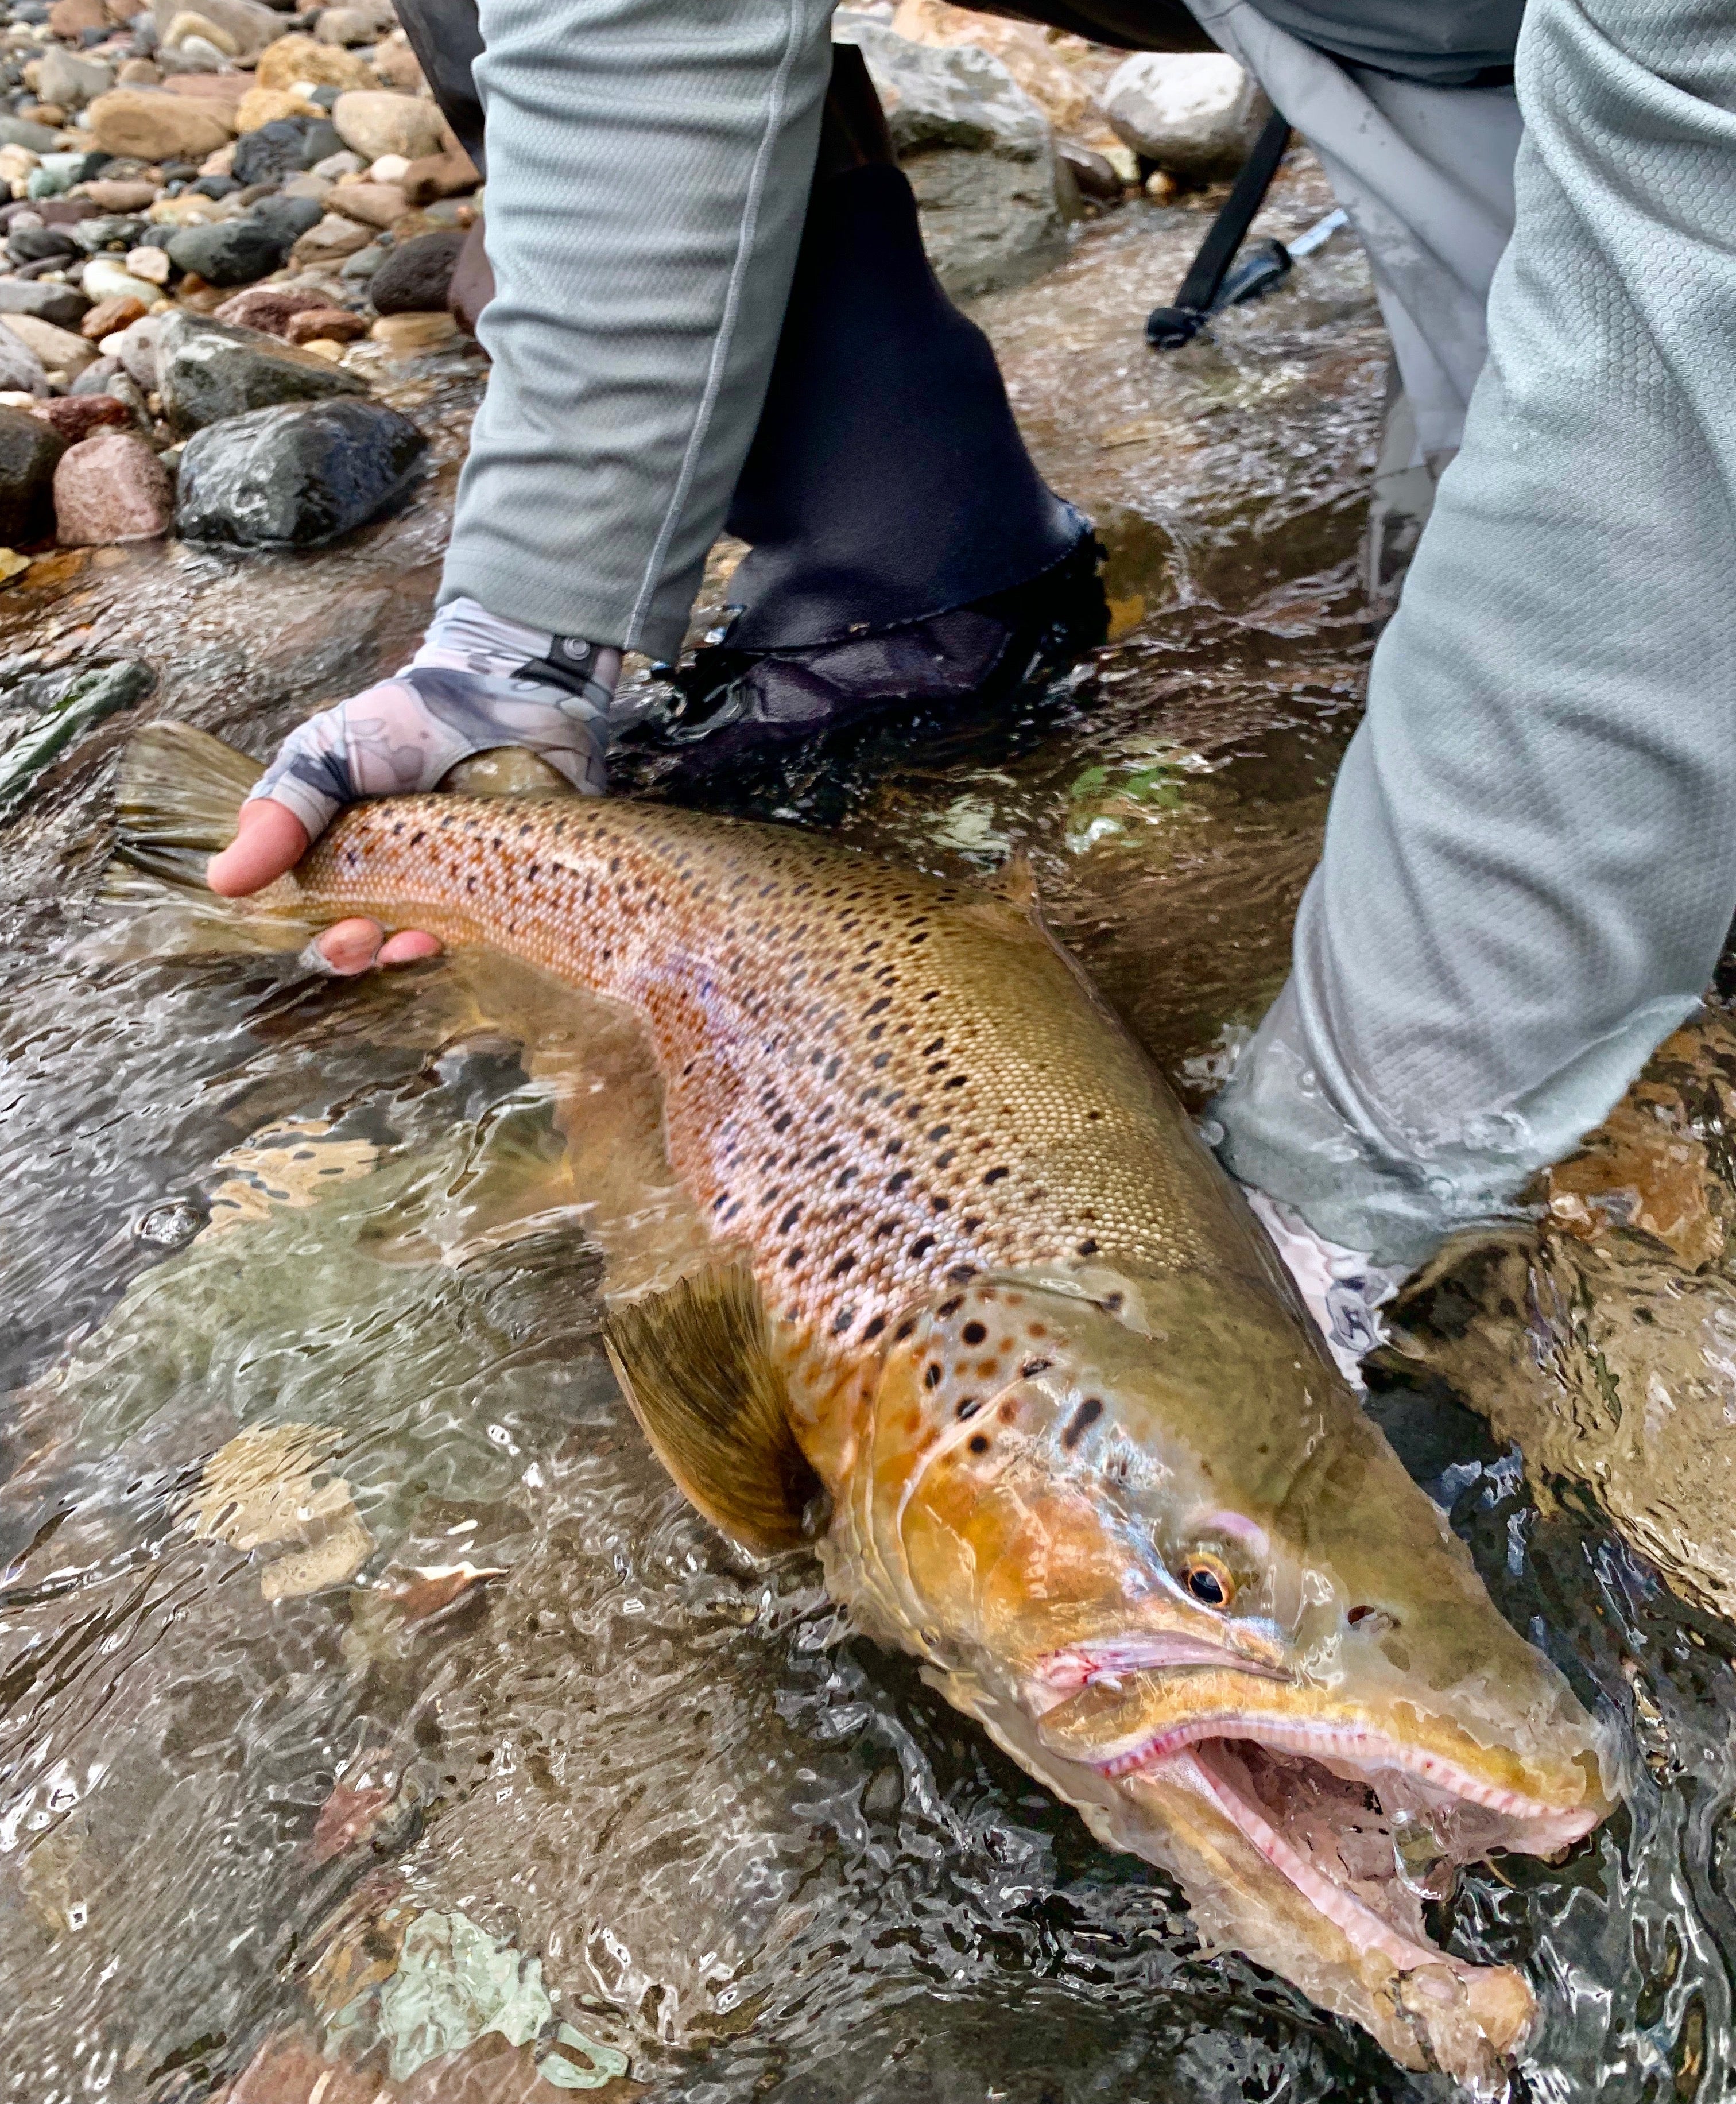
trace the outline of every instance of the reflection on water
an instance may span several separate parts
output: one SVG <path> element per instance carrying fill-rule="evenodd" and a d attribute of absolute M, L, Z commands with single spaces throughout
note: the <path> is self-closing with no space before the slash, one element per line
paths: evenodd
<path fill-rule="evenodd" d="M 229 2104 L 549 2104 L 558 2092 L 725 2100 L 1419 2099 L 1439 2092 L 1241 1960 L 1204 1953 L 1161 1877 L 1102 1848 L 915 1678 L 845 1628 L 803 1558 L 756 1568 L 685 1508 L 638 1438 L 596 1342 L 601 1285 L 671 1275 L 700 1233 L 657 1145 L 658 1084 L 622 1019 L 484 959 L 340 987 L 277 959 L 143 956 L 90 912 L 120 720 L 61 766 L 4 840 L 0 1502 L 0 2095 L 33 2103 L 227 2098 Z M 1364 272 L 1341 243 L 1175 359 L 1148 357 L 1136 329 L 1200 230 L 1194 213 L 1140 210 L 1098 226 L 1060 273 L 982 305 L 1047 474 L 1104 524 L 1118 635 L 1091 672 L 1003 723 L 897 727 L 744 796 L 960 874 L 1028 857 L 1051 918 L 1194 1100 L 1274 989 L 1372 640 L 1353 577 L 1385 353 Z M 1545 1257 L 1504 1250 L 1415 1306 L 1372 1403 L 1461 1530 L 1509 1616 L 1638 1732 L 1633 1805 L 1560 1867 L 1522 1859 L 1470 1872 L 1439 1916 L 1466 1956 L 1527 1968 L 1546 2018 L 1519 2088 L 1541 2101 L 1713 2098 L 1730 2088 L 1731 1639 L 1706 1571 L 1727 1378 L 1722 1242 L 1729 1176 L 1716 1089 L 1668 1077 L 1699 1185 L 1622 1169 L 1563 1172 Z M 406 370 L 402 388 L 440 434 L 441 475 L 408 513 L 342 551 L 238 563 L 168 548 L 60 565 L 0 599 L 0 650 L 142 655 L 163 675 L 152 704 L 265 748 L 289 720 L 388 665 L 421 622 L 475 368 L 455 353 Z M 1616 1470 L 1577 1468 L 1550 1415 L 1564 1393 L 1631 1429 L 1677 1367 L 1678 1453 L 1706 1480 L 1676 1493 Z M 1279 234 L 1325 208 L 1318 176 L 1292 167 L 1270 212 Z M 1546 1337 L 1511 1266 L 1555 1291 Z M 640 756 L 627 778 L 659 794 L 658 763 Z"/>

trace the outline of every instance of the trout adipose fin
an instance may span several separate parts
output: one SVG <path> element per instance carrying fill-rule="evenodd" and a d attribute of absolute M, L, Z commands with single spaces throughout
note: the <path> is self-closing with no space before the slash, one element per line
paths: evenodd
<path fill-rule="evenodd" d="M 757 1284 L 744 1265 L 708 1268 L 660 1293 L 614 1308 L 605 1320 L 605 1339 L 614 1369 L 651 1446 L 683 1492 L 702 1513 L 742 1545 L 763 1554 L 812 1540 L 824 1500 L 820 1483 L 791 1432 L 786 1382 L 774 1358 L 767 1318 Z"/>

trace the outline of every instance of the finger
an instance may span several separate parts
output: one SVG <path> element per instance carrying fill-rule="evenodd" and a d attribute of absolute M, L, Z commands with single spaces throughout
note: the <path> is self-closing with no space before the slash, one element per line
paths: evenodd
<path fill-rule="evenodd" d="M 407 964 L 440 955 L 443 946 L 438 939 L 424 931 L 411 929 L 393 934 L 380 947 L 375 961 L 382 967 Z"/>
<path fill-rule="evenodd" d="M 310 845 L 310 835 L 301 822 L 284 806 L 267 796 L 243 804 L 234 842 L 208 862 L 206 877 L 211 890 L 224 897 L 239 897 L 255 892 L 288 871 L 300 860 Z"/>
<path fill-rule="evenodd" d="M 386 931 L 379 922 L 370 918 L 354 917 L 334 924 L 320 934 L 315 945 L 328 969 L 338 975 L 347 976 L 362 973 L 373 964 L 385 939 Z"/>

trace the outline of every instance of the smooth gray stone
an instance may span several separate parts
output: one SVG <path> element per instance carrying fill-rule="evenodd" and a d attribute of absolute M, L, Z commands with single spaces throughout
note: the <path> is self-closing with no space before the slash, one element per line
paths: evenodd
<path fill-rule="evenodd" d="M 0 313 L 25 314 L 75 332 L 91 304 L 80 290 L 70 285 L 0 277 Z"/>
<path fill-rule="evenodd" d="M 155 339 L 155 372 L 166 417 L 176 430 L 188 431 L 277 404 L 365 394 L 364 382 L 332 363 L 260 332 L 182 312 L 166 316 Z"/>

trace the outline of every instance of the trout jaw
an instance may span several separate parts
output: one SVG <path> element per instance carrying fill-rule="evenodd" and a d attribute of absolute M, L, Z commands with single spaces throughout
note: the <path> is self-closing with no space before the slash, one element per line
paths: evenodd
<path fill-rule="evenodd" d="M 1081 1678 L 1092 1663 L 1089 1647 L 1051 1655 L 1027 1684 L 1026 1701 L 1042 1744 L 1141 1802 L 1185 1791 L 1213 1821 L 1221 1821 L 1341 1939 L 1363 1975 L 1397 1974 L 1399 1993 L 1423 1999 L 1424 2038 L 1430 1997 L 1467 2020 L 1498 2060 L 1521 2045 L 1533 2013 L 1530 1994 L 1518 1974 L 1455 1959 L 1429 1940 L 1421 1903 L 1448 1896 L 1458 1869 L 1498 1849 L 1549 1856 L 1585 1836 L 1609 1811 L 1589 1750 L 1552 1753 L 1547 1795 L 1516 1788 L 1497 1753 L 1479 1764 L 1473 1741 L 1453 1750 L 1448 1726 L 1403 1736 L 1382 1719 L 1274 1669 L 1222 1654 L 1216 1664 L 1166 1660 L 1163 1671 L 1134 1666 L 1126 1639 L 1103 1648 L 1113 1656 L 1102 1679 Z M 1108 1709 L 1120 1728 L 1105 1732 L 1091 1709 Z"/>

